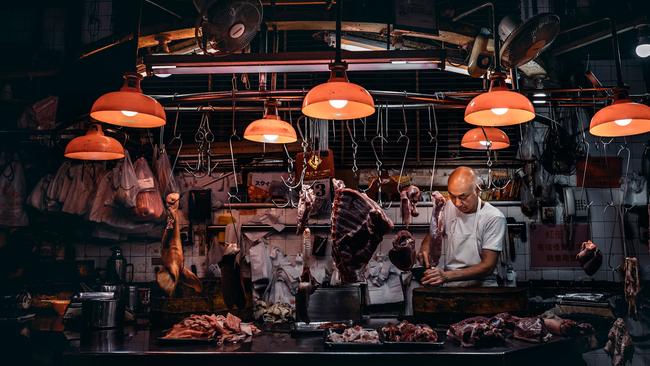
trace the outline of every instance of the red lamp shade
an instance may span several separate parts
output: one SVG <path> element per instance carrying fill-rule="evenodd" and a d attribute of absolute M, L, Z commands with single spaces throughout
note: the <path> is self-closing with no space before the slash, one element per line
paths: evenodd
<path fill-rule="evenodd" d="M 124 158 L 124 148 L 116 139 L 104 135 L 101 126 L 93 123 L 90 127 L 86 135 L 77 137 L 69 142 L 65 149 L 64 156 L 71 159 L 88 160 L 111 160 Z"/>
<path fill-rule="evenodd" d="M 124 75 L 125 82 L 120 91 L 107 93 L 98 98 L 92 106 L 90 116 L 94 119 L 98 121 L 115 125 L 138 128 L 150 128 L 163 126 L 166 122 L 166 116 L 163 108 L 159 102 L 152 98 L 143 94 L 140 85 L 141 76 L 136 73 L 128 73 Z"/>
<path fill-rule="evenodd" d="M 320 119 L 345 120 L 361 118 L 371 115 L 375 112 L 375 107 L 373 98 L 366 89 L 356 84 L 349 82 L 347 78 L 345 64 L 339 64 L 330 66 L 331 71 L 330 78 L 327 82 L 319 85 L 311 89 L 303 99 L 302 112 L 306 116 Z"/>
<path fill-rule="evenodd" d="M 464 120 L 470 124 L 482 126 L 505 126 L 518 124 L 527 122 L 535 118 L 534 107 L 527 97 L 517 92 L 509 90 L 505 83 L 505 74 L 498 72 L 491 74 L 491 85 L 489 91 L 481 94 L 472 99 L 466 108 L 465 113 Z"/>
<path fill-rule="evenodd" d="M 642 134 L 650 131 L 650 107 L 645 105 L 633 102 L 626 97 L 623 99 L 616 99 L 613 104 L 606 107 L 597 112 L 592 118 L 590 124 L 589 131 L 592 135 L 604 137 L 615 137 Z"/>
<path fill-rule="evenodd" d="M 483 127 L 485 128 L 477 127 L 479 128 L 474 128 L 466 132 L 461 141 L 461 146 L 469 149 L 486 150 L 488 149 L 493 150 L 497 150 L 506 148 L 510 146 L 510 142 L 508 137 L 502 129 L 491 127 Z"/>
<path fill-rule="evenodd" d="M 275 143 L 277 144 L 292 143 L 297 141 L 297 137 L 296 132 L 290 124 L 284 121 L 278 116 L 274 114 L 267 114 L 261 119 L 255 120 L 246 127 L 244 134 L 244 138 L 251 141 L 267 143 Z"/>

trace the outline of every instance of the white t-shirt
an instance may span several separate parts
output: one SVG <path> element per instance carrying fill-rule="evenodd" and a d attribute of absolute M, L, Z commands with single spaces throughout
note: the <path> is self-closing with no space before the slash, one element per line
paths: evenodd
<path fill-rule="evenodd" d="M 506 230 L 506 220 L 502 212 L 490 204 L 485 202 L 477 213 L 466 214 L 457 209 L 449 199 L 443 210 L 444 231 L 442 253 L 438 267 L 444 270 L 455 270 L 478 264 L 481 260 L 480 253 L 483 248 L 499 252 L 502 251 Z M 477 283 L 468 283 L 464 281 L 458 281 L 457 285 L 477 285 Z M 485 280 L 495 280 L 494 276 Z"/>

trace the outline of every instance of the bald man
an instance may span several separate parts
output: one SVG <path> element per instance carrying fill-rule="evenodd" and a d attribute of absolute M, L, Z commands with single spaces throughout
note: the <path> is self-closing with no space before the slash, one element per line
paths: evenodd
<path fill-rule="evenodd" d="M 467 167 L 457 167 L 448 178 L 449 199 L 443 209 L 443 225 L 444 231 L 442 243 L 442 253 L 437 267 L 427 268 L 421 281 L 422 285 L 440 286 L 496 286 L 496 265 L 502 248 L 506 230 L 506 221 L 504 215 L 498 209 L 486 202 L 482 202 L 479 196 L 478 177 L 472 169 Z M 427 266 L 432 233 L 430 231 L 423 240 L 420 255 Z"/>

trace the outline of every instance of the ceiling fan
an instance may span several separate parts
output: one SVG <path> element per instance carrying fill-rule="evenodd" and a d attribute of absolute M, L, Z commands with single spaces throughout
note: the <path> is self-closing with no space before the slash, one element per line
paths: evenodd
<path fill-rule="evenodd" d="M 200 13 L 195 28 L 195 39 L 200 49 L 206 54 L 217 56 L 224 56 L 242 50 L 250 43 L 259 30 L 263 17 L 263 4 L 258 0 L 214 0 L 210 1 L 195 1 L 195 5 Z"/>

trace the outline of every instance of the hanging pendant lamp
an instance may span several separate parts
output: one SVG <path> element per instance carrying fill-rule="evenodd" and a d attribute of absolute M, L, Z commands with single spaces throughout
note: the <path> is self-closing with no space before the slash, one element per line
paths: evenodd
<path fill-rule="evenodd" d="M 124 73 L 124 85 L 119 91 L 106 93 L 96 100 L 91 109 L 90 117 L 98 121 L 115 125 L 137 128 L 151 128 L 163 126 L 166 122 L 166 117 L 164 109 L 158 101 L 142 93 L 140 83 L 142 76 L 136 73 Z"/>
<path fill-rule="evenodd" d="M 493 3 L 488 2 L 455 17 L 453 20 L 455 22 L 473 13 L 486 7 L 490 7 L 491 11 L 491 18 L 494 49 L 494 65 L 492 74 L 490 76 L 490 87 L 488 91 L 473 98 L 466 108 L 464 118 L 465 121 L 471 124 L 481 126 L 504 126 L 520 124 L 532 120 L 535 116 L 534 107 L 527 97 L 517 92 L 510 90 L 505 83 L 506 75 L 502 72 L 500 60 L 500 42 L 498 38 L 498 34 L 495 17 L 495 11 Z"/>
<path fill-rule="evenodd" d="M 650 107 L 630 100 L 627 87 L 622 80 L 620 53 L 616 28 L 614 20 L 610 20 L 612 37 L 612 44 L 614 51 L 614 57 L 617 75 L 617 88 L 613 103 L 597 112 L 592 118 L 590 123 L 589 132 L 593 135 L 603 137 L 616 137 L 636 135 L 650 132 Z"/>
<path fill-rule="evenodd" d="M 520 93 L 512 91 L 508 88 L 505 82 L 505 73 L 494 71 L 490 77 L 490 90 L 473 98 L 466 108 L 465 113 L 464 120 L 471 124 L 481 126 L 506 126 L 524 123 L 534 119 L 535 115 L 534 108 L 529 99 Z"/>
<path fill-rule="evenodd" d="M 124 158 L 124 148 L 117 140 L 109 136 L 105 136 L 99 124 L 92 124 L 85 135 L 77 137 L 69 142 L 65 149 L 64 156 L 67 158 L 82 160 L 112 160 Z"/>
<path fill-rule="evenodd" d="M 354 119 L 366 117 L 373 114 L 375 110 L 374 100 L 370 94 L 366 89 L 359 85 L 349 82 L 346 72 L 347 68 L 347 64 L 341 61 L 341 12 L 342 0 L 336 2 L 337 9 L 336 32 L 336 46 L 335 61 L 330 66 L 330 77 L 328 81 L 313 88 L 309 91 L 303 100 L 302 109 L 302 113 L 306 116 L 319 119 L 344 120 Z"/>
<path fill-rule="evenodd" d="M 246 127 L 244 134 L 245 139 L 256 142 L 280 144 L 292 143 L 297 141 L 297 136 L 295 130 L 290 123 L 284 121 L 278 116 L 277 109 L 277 102 L 273 100 L 270 100 L 265 103 L 265 113 L 262 119 L 259 119 L 252 122 Z"/>
<path fill-rule="evenodd" d="M 484 150 L 497 150 L 506 148 L 510 146 L 510 140 L 504 131 L 498 128 L 490 127 L 477 127 L 466 132 L 461 141 L 461 146 L 469 149 Z"/>

